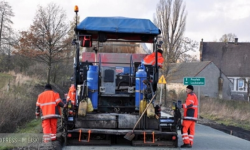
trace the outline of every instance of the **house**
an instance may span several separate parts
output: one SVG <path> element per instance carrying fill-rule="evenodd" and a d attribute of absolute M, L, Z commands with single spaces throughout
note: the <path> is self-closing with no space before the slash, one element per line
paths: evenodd
<path fill-rule="evenodd" d="M 187 86 L 183 84 L 183 78 L 186 77 L 205 77 L 205 85 L 203 86 L 197 87 L 199 86 L 194 86 L 194 92 L 198 94 L 198 88 L 200 88 L 200 93 L 202 96 L 206 96 L 214 98 L 216 98 L 231 99 L 230 86 L 231 82 L 230 81 L 224 74 L 219 72 L 221 71 L 219 69 L 213 62 L 209 61 L 204 61 L 202 62 L 196 62 L 182 63 L 178 63 L 170 64 L 169 68 L 169 72 L 167 76 L 167 87 L 168 91 L 173 90 L 175 90 L 177 94 L 178 93 L 185 92 L 186 87 Z"/>
<path fill-rule="evenodd" d="M 221 73 L 225 74 L 229 79 L 232 83 L 231 88 L 232 99 L 238 99 L 249 100 L 249 91 L 250 67 L 250 43 L 244 42 L 238 42 L 238 37 L 237 39 L 236 37 L 235 42 L 203 42 L 203 39 L 200 43 L 200 60 L 203 61 L 211 61 L 220 69 Z"/>

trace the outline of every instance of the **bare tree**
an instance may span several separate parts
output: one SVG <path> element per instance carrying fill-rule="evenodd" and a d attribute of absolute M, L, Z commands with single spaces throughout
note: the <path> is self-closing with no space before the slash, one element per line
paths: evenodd
<path fill-rule="evenodd" d="M 183 62 L 181 63 L 188 62 L 197 62 L 198 61 L 197 56 L 197 55 L 186 54 L 186 53 L 182 55 L 181 55 L 179 59 L 179 62 Z"/>
<path fill-rule="evenodd" d="M 164 42 L 162 47 L 164 52 L 163 55 L 165 59 L 164 66 L 165 71 L 166 75 L 168 71 L 168 64 L 171 63 L 176 63 L 180 56 L 191 50 L 194 51 L 198 44 L 190 39 L 183 36 L 185 29 L 187 13 L 186 11 L 185 4 L 183 4 L 183 0 L 160 0 L 160 1 L 157 6 L 156 11 L 154 18 L 154 21 L 157 26 L 161 29 L 161 33 L 163 42 Z"/>
<path fill-rule="evenodd" d="M 9 44 L 9 38 L 10 34 L 12 31 L 11 25 L 13 24 L 12 19 L 11 21 L 11 17 L 14 17 L 14 12 L 13 14 L 12 7 L 7 3 L 9 2 L 4 1 L 0 1 L 0 48 L 3 53 L 2 46 L 2 45 L 7 44 Z"/>
<path fill-rule="evenodd" d="M 235 38 L 237 38 L 237 36 L 236 35 L 232 33 L 227 33 L 229 34 L 225 34 L 218 40 L 221 42 L 234 42 Z"/>
<path fill-rule="evenodd" d="M 18 45 L 16 47 L 18 50 L 18 54 L 24 55 L 33 58 L 37 61 L 47 64 L 47 83 L 50 83 L 50 79 L 52 64 L 61 61 L 66 58 L 67 52 L 71 49 L 68 49 L 68 45 L 70 45 L 70 40 L 68 34 L 69 29 L 70 31 L 70 27 L 66 20 L 66 15 L 64 10 L 54 3 L 49 3 L 46 7 L 38 6 L 38 10 L 35 16 L 33 23 L 28 31 L 22 31 L 21 34 Z"/>
<path fill-rule="evenodd" d="M 195 52 L 198 47 L 198 43 L 195 41 L 187 37 L 183 37 L 180 44 L 180 49 L 176 51 L 176 54 L 175 52 L 173 57 L 176 59 L 174 60 L 175 62 L 179 59 L 187 57 L 190 57 L 187 59 L 190 61 L 183 61 L 186 62 L 195 61 L 194 57 L 192 56 L 193 55 L 186 53 L 190 51 Z M 193 58 L 191 59 L 189 59 L 189 58 Z"/>

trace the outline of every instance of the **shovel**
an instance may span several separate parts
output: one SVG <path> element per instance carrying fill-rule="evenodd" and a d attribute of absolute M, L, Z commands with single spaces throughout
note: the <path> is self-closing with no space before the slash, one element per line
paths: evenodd
<path fill-rule="evenodd" d="M 156 95 L 156 93 L 152 98 L 145 109 L 136 123 L 133 128 L 132 132 L 128 132 L 124 137 L 126 139 L 130 141 L 134 139 L 133 138 L 135 137 L 134 131 L 137 125 L 147 110 L 150 105 L 149 104 L 151 104 Z"/>

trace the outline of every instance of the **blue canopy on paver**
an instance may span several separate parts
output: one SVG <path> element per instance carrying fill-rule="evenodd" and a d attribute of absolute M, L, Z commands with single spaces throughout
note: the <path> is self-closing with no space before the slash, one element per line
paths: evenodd
<path fill-rule="evenodd" d="M 140 34 L 157 35 L 161 33 L 161 31 L 148 19 L 138 19 L 134 18 L 118 17 L 87 17 L 78 25 L 76 29 L 79 31 L 93 31 L 100 32 L 119 33 L 127 33 Z"/>

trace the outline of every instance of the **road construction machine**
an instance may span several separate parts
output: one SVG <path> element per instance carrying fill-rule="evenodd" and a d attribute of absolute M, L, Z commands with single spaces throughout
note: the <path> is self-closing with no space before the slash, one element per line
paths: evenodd
<path fill-rule="evenodd" d="M 106 43 L 129 43 L 151 43 L 153 46 L 153 52 L 157 53 L 157 49 L 162 45 L 158 38 L 161 32 L 150 20 L 121 17 L 88 17 L 75 26 L 75 33 L 76 37 L 72 41 L 76 49 L 76 54 L 74 64 L 74 85 L 76 89 L 76 104 L 74 105 L 68 100 L 67 106 L 64 110 L 63 132 L 64 142 L 67 145 L 102 145 L 125 144 L 136 146 L 157 146 L 178 147 L 177 123 L 181 116 L 175 115 L 173 117 L 161 116 L 161 104 L 157 104 L 156 100 L 158 76 L 159 76 L 159 68 L 157 64 L 157 54 L 155 60 L 155 65 L 144 65 L 142 60 L 147 54 L 127 53 L 122 53 L 118 52 L 119 47 L 114 50 L 118 51 L 114 53 L 104 53 L 99 52 L 102 47 Z M 83 52 L 80 58 L 79 47 L 91 48 L 93 52 Z M 76 19 L 78 10 L 76 6 Z"/>

